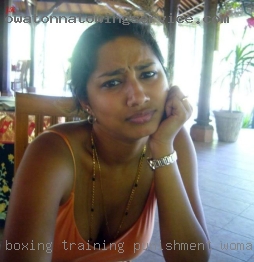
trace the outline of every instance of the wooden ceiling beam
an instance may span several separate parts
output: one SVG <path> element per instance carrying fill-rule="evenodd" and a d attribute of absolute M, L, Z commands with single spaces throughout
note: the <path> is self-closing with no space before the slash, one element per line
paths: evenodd
<path fill-rule="evenodd" d="M 183 12 L 182 15 L 186 14 L 190 12 L 193 12 L 195 14 L 198 12 L 195 12 L 197 8 L 198 9 L 200 13 L 202 11 L 204 7 L 204 3 L 200 3 L 200 4 Z"/>
<path fill-rule="evenodd" d="M 190 9 L 189 8 L 189 7 L 186 3 L 186 2 L 181 1 L 180 4 L 182 7 L 183 8 L 186 10 Z"/>
<path fill-rule="evenodd" d="M 65 3 L 84 4 L 98 4 L 93 0 L 64 0 L 61 2 Z M 54 2 L 58 2 L 59 1 L 49 0 L 37 0 L 37 2 L 52 2 L 50 3 Z"/>
<path fill-rule="evenodd" d="M 138 5 L 135 0 L 127 0 L 123 1 L 111 0 L 100 1 L 96 0 L 26 0 L 28 1 L 35 1 L 39 4 L 51 4 L 50 8 L 42 13 L 48 13 L 57 12 L 57 8 L 62 4 L 67 6 L 68 5 L 75 5 L 75 4 L 81 8 L 80 5 L 94 5 L 92 6 L 100 5 L 100 2 L 104 3 L 104 7 L 108 7 L 109 10 L 117 15 L 124 14 L 128 9 L 136 11 L 140 11 L 147 14 L 151 13 Z M 179 14 L 182 15 L 182 14 L 192 16 L 203 11 L 204 5 L 203 0 L 179 0 Z M 164 12 L 165 10 L 165 1 L 167 6 L 171 2 L 177 0 L 162 0 L 156 1 L 154 0 L 154 6 L 158 6 L 158 10 L 154 9 L 152 10 L 151 14 L 157 13 L 158 17 L 162 15 L 163 11 L 160 7 L 164 5 Z M 25 0 L 12 0 L 15 2 L 24 2 Z M 132 4 L 135 3 L 135 6 Z M 121 8 L 118 7 L 121 6 Z M 71 9 L 70 12 L 71 14 Z"/>

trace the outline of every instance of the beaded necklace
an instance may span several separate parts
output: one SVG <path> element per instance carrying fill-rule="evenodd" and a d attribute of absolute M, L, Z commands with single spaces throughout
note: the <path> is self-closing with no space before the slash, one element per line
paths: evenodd
<path fill-rule="evenodd" d="M 111 234 L 109 226 L 104 197 L 102 181 L 101 176 L 101 168 L 98 155 L 94 141 L 93 134 L 91 131 L 91 136 L 92 158 L 93 165 L 92 184 L 92 190 L 91 207 L 90 211 L 91 211 L 90 217 L 89 230 L 89 241 L 92 242 L 93 240 L 91 236 L 92 236 L 92 232 L 94 217 L 95 208 L 94 207 L 95 198 L 96 176 L 96 161 L 98 166 L 99 174 L 100 186 L 102 197 L 102 201 L 104 216 L 108 233 L 108 234 L 111 239 Z M 136 175 L 130 194 L 125 210 L 123 214 L 116 232 L 114 235 L 113 240 L 117 238 L 120 232 L 125 220 L 129 213 L 131 205 L 133 201 L 136 189 L 138 185 L 140 178 L 143 162 L 144 156 L 145 158 L 146 149 L 146 145 L 145 145 L 142 151 L 140 158 Z"/>

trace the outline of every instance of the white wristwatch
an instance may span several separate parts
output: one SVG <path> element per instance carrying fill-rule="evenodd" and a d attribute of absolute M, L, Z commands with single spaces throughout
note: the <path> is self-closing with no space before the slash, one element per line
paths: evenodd
<path fill-rule="evenodd" d="M 177 160 L 177 154 L 175 150 L 173 153 L 169 155 L 162 158 L 158 159 L 147 158 L 147 161 L 152 170 L 155 170 L 157 168 L 169 165 L 173 163 Z"/>

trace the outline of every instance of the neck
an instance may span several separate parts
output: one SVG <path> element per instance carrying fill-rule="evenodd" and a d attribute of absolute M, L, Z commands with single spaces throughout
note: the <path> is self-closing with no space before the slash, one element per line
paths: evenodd
<path fill-rule="evenodd" d="M 148 137 L 140 138 L 142 139 L 134 140 L 122 139 L 106 132 L 94 126 L 93 131 L 93 137 L 97 152 L 101 160 L 106 163 L 110 165 L 114 164 L 115 165 L 127 164 L 135 159 L 139 158 L 148 139 Z"/>

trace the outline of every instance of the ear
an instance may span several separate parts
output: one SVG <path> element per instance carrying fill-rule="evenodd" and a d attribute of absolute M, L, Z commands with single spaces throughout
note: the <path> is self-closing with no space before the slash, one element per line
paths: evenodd
<path fill-rule="evenodd" d="M 81 106 L 84 111 L 91 115 L 94 115 L 92 110 L 91 107 L 88 102 L 83 100 L 79 100 Z"/>

